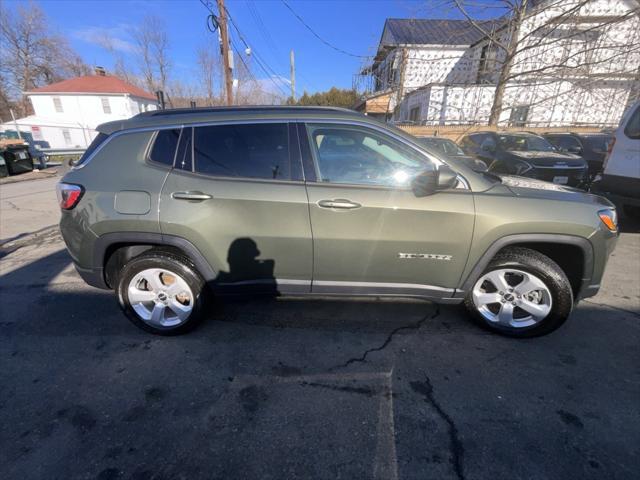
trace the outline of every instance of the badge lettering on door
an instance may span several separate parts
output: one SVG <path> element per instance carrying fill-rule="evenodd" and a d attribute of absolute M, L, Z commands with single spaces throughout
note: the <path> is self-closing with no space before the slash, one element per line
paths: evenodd
<path fill-rule="evenodd" d="M 435 254 L 421 253 L 398 253 L 398 258 L 403 259 L 423 259 L 442 260 L 449 261 L 452 259 L 452 255 Z"/>

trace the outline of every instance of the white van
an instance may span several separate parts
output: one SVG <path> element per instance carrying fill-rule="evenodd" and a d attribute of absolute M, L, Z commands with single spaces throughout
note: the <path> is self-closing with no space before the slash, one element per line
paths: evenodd
<path fill-rule="evenodd" d="M 616 132 L 613 144 L 605 161 L 601 180 L 592 186 L 592 191 L 606 196 L 619 206 L 624 208 L 628 213 L 632 211 L 637 213 L 640 202 L 640 101 L 636 101 L 625 113 Z"/>

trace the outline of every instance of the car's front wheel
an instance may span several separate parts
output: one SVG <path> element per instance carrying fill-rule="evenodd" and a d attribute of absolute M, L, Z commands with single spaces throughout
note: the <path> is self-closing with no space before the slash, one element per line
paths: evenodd
<path fill-rule="evenodd" d="M 550 258 L 534 250 L 524 248 L 514 247 L 503 251 L 494 258 L 474 285 L 465 300 L 465 304 L 475 318 L 482 325 L 498 333 L 516 337 L 529 337 L 543 335 L 555 330 L 565 322 L 571 312 L 573 304 L 573 294 L 569 280 L 563 270 Z"/>
<path fill-rule="evenodd" d="M 188 331 L 201 321 L 204 311 L 204 282 L 192 264 L 183 257 L 162 251 L 152 250 L 130 260 L 120 273 L 116 290 L 120 306 L 131 321 L 137 326 L 151 333 L 162 335 L 175 335 Z"/>

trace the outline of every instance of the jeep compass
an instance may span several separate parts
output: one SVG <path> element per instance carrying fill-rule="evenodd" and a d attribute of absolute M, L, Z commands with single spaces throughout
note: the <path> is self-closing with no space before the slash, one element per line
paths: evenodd
<path fill-rule="evenodd" d="M 520 337 L 543 335 L 562 325 L 579 299 L 597 294 L 605 266 L 617 238 L 616 212 L 612 204 L 600 197 L 538 180 L 477 172 L 423 147 L 415 137 L 349 110 L 317 107 L 228 107 L 145 112 L 127 120 L 102 124 L 90 148 L 58 184 L 62 234 L 77 270 L 89 285 L 114 290 L 121 308 L 134 324 L 152 333 L 168 335 L 189 331 L 205 316 L 208 299 L 230 294 L 302 295 L 411 296 L 448 304 L 463 303 L 482 326 L 503 334 Z"/>

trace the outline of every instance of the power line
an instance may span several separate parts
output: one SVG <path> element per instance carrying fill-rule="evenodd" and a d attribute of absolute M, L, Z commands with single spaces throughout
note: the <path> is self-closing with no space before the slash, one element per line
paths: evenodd
<path fill-rule="evenodd" d="M 248 9 L 256 24 L 259 32 L 264 39 L 267 44 L 271 47 L 272 53 L 276 54 L 275 58 L 277 59 L 281 57 L 281 52 L 273 38 L 269 32 L 264 22 L 261 17 L 257 8 L 253 1 L 246 0 L 247 5 Z"/>
<path fill-rule="evenodd" d="M 280 0 L 285 6 L 314 36 L 324 44 L 329 47 L 345 55 L 357 58 L 372 58 L 372 56 L 359 55 L 348 52 L 332 44 L 323 38 L 310 27 L 292 8 L 285 0 Z"/>
<path fill-rule="evenodd" d="M 288 96 L 286 89 L 288 86 L 281 80 L 281 76 L 276 73 L 270 66 L 266 60 L 258 53 L 256 49 L 251 49 L 251 48 L 245 39 L 242 33 L 227 8 L 225 7 L 227 15 L 239 38 L 245 46 L 247 48 L 252 50 L 252 53 L 258 65 L 277 88 L 286 96 Z M 279 85 L 276 81 L 277 78 L 283 85 Z"/>
<path fill-rule="evenodd" d="M 275 78 L 281 78 L 268 65 L 264 60 L 259 57 L 256 50 L 251 48 L 240 31 L 229 11 L 226 7 L 224 8 L 228 18 L 235 29 L 238 37 L 247 49 L 251 49 L 257 64 L 278 90 L 286 97 L 288 96 L 286 89 L 275 81 Z M 207 21 L 207 27 L 211 30 L 209 22 L 213 23 L 215 29 L 217 22 L 217 17 L 208 2 L 204 0 L 200 0 L 200 2 L 210 12 L 210 16 Z M 233 43 L 233 39 L 230 37 L 230 42 L 232 47 L 254 81 L 258 84 L 258 81 L 244 60 L 237 47 Z"/>
<path fill-rule="evenodd" d="M 246 0 L 248 8 L 257 26 L 259 32 L 266 42 L 271 48 L 271 59 L 275 58 L 278 67 L 282 67 L 281 58 L 284 57 L 277 44 L 274 40 L 263 20 L 255 3 L 255 0 Z M 310 81 L 306 75 L 302 71 L 298 71 L 297 74 L 306 86 L 310 89 L 318 89 L 315 82 Z M 302 89 L 306 91 L 307 87 Z"/>

